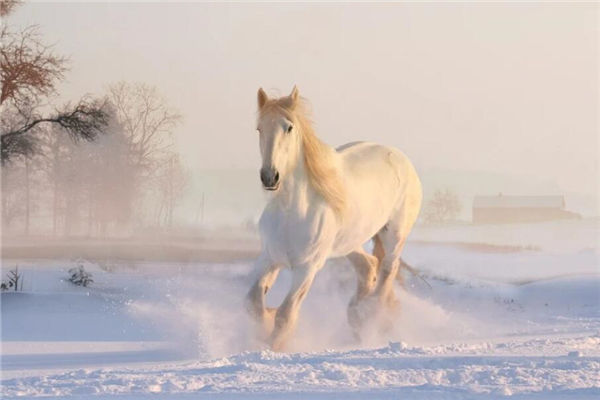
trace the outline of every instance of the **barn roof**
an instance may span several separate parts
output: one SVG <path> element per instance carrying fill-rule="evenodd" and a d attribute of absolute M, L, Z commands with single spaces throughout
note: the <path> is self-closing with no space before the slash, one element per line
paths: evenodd
<path fill-rule="evenodd" d="M 506 196 L 501 194 L 494 196 L 474 196 L 473 208 L 556 208 L 563 209 L 565 205 L 563 196 Z"/>

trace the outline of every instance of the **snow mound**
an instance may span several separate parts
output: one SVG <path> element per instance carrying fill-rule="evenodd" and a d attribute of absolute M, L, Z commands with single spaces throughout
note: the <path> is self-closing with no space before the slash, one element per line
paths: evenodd
<path fill-rule="evenodd" d="M 104 395 L 192 394 L 199 397 L 212 397 L 219 395 L 226 399 L 238 394 L 248 398 L 262 398 L 266 395 L 303 394 L 312 398 L 327 398 L 335 392 L 338 396 L 379 397 L 408 395 L 412 398 L 468 398 L 475 395 L 498 395 L 539 394 L 540 398 L 559 397 L 570 394 L 600 395 L 600 358 L 598 352 L 600 335 L 568 338 L 561 337 L 545 340 L 517 340 L 499 343 L 488 342 L 429 347 L 392 344 L 378 349 L 287 354 L 268 351 L 246 352 L 234 356 L 203 362 L 192 362 L 137 368 L 80 369 L 57 375 L 3 380 L 3 396 L 76 396 L 100 393 Z M 584 355 L 575 358 L 568 355 L 568 349 L 586 348 L 596 356 Z M 541 355 L 549 347 L 558 355 Z"/>

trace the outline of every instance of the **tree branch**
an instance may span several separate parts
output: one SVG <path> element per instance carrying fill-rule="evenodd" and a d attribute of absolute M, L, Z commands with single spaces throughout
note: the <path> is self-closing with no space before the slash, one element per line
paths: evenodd
<path fill-rule="evenodd" d="M 32 137 L 26 134 L 31 131 L 37 126 L 44 123 L 49 123 L 56 124 L 63 128 L 71 137 L 74 140 L 84 139 L 90 141 L 95 139 L 107 125 L 109 116 L 105 110 L 105 103 L 91 102 L 84 99 L 78 103 L 76 107 L 69 111 L 58 112 L 55 116 L 43 118 L 37 118 L 17 128 L 1 134 L 1 160 L 4 164 L 12 155 L 27 155 L 34 151 L 34 147 L 32 141 Z M 64 110 L 68 109 L 67 105 Z"/>

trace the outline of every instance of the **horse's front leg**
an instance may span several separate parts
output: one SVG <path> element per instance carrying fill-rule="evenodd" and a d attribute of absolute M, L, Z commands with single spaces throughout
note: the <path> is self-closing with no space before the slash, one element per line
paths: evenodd
<path fill-rule="evenodd" d="M 262 340 L 265 340 L 273 330 L 274 318 L 276 309 L 272 308 L 266 308 L 265 303 L 265 298 L 268 291 L 272 286 L 276 279 L 280 270 L 280 265 L 273 263 L 267 255 L 261 254 L 256 263 L 256 269 L 259 273 L 259 275 L 246 296 L 246 307 L 249 313 L 259 325 L 259 335 Z"/>
<path fill-rule="evenodd" d="M 313 265 L 296 266 L 293 270 L 292 284 L 288 294 L 278 309 L 275 316 L 275 325 L 270 340 L 272 349 L 276 351 L 281 351 L 294 328 L 297 320 L 301 304 L 309 291 L 318 268 Z"/>

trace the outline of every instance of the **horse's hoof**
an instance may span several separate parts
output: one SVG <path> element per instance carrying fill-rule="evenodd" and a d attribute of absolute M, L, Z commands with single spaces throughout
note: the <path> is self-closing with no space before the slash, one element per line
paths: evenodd
<path fill-rule="evenodd" d="M 347 315 L 347 319 L 349 324 L 352 329 L 354 337 L 360 340 L 360 336 L 359 334 L 373 316 L 377 308 L 375 298 L 371 296 L 368 296 L 359 300 L 353 299 L 348 306 Z"/>
<path fill-rule="evenodd" d="M 394 296 L 391 296 L 386 299 L 384 304 L 386 308 L 390 311 L 394 312 L 400 309 L 400 301 L 395 298 Z"/>
<path fill-rule="evenodd" d="M 352 339 L 353 339 L 355 344 L 359 344 L 362 343 L 362 339 L 361 335 L 360 330 L 354 329 L 353 327 L 352 332 Z"/>
<path fill-rule="evenodd" d="M 280 338 L 281 339 L 273 339 L 272 337 L 270 342 L 271 342 L 270 346 L 272 351 L 277 352 L 281 352 L 285 351 L 286 344 L 284 340 Z"/>
<path fill-rule="evenodd" d="M 262 318 L 268 319 L 274 321 L 275 316 L 277 311 L 277 308 L 271 308 L 267 307 L 264 311 L 264 317 Z"/>
<path fill-rule="evenodd" d="M 275 317 L 277 310 L 276 308 L 266 308 L 260 313 L 252 315 L 254 330 L 254 334 L 255 338 L 264 343 L 267 344 L 269 343 L 269 338 L 273 331 L 274 327 L 274 323 Z"/>
<path fill-rule="evenodd" d="M 274 323 L 275 317 L 277 310 L 276 308 L 265 308 L 263 312 L 260 324 L 261 328 L 260 336 L 262 340 L 266 342 L 272 333 L 274 327 Z"/>

